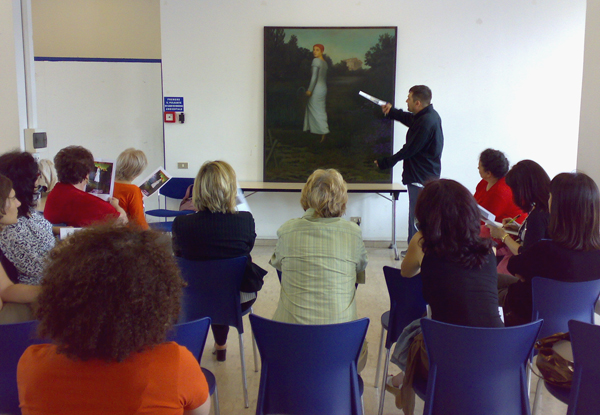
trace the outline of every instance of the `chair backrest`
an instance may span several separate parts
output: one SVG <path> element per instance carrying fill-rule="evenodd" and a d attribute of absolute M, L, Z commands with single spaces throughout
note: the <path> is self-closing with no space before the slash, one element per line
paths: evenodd
<path fill-rule="evenodd" d="M 193 321 L 203 317 L 210 317 L 213 324 L 227 325 L 236 327 L 239 333 L 243 333 L 243 326 L 240 301 L 240 288 L 246 265 L 247 257 L 241 257 L 219 260 L 197 261 L 187 260 L 179 257 L 177 259 L 183 278 L 188 284 L 183 291 L 182 309 L 179 322 Z"/>
<path fill-rule="evenodd" d="M 556 333 L 569 331 L 568 321 L 572 319 L 590 323 L 594 323 L 594 307 L 600 293 L 600 279 L 582 282 L 566 282 L 538 277 L 532 279 L 532 321 L 543 318 L 544 322 L 540 335 L 540 339 Z"/>
<path fill-rule="evenodd" d="M 568 324 L 573 352 L 574 364 L 574 377 L 569 402 L 568 415 L 580 415 L 597 414 L 600 407 L 600 395 L 598 392 L 598 385 L 600 385 L 600 356 L 598 355 L 597 348 L 600 343 L 600 326 L 579 321 L 571 320 Z"/>
<path fill-rule="evenodd" d="M 159 189 L 159 194 L 166 197 L 176 199 L 182 199 L 185 195 L 187 188 L 194 183 L 194 178 L 190 178 L 172 177 L 164 186 Z"/>
<path fill-rule="evenodd" d="M 362 413 L 358 375 L 356 366 L 369 323 L 367 318 L 345 323 L 326 325 L 302 325 L 283 323 L 262 318 L 255 315 L 249 315 L 252 328 L 261 357 L 262 365 L 256 414 L 268 413 L 345 415 Z"/>
<path fill-rule="evenodd" d="M 421 319 L 421 325 L 429 359 L 429 370 L 424 415 L 445 414 L 478 415 L 483 414 L 506 415 L 530 414 L 526 369 L 529 357 L 543 321 L 538 321 L 521 326 L 502 328 L 478 328 L 452 325 L 428 319 Z"/>
<path fill-rule="evenodd" d="M 200 319 L 183 323 L 176 324 L 167 336 L 168 341 L 174 341 L 178 344 L 187 348 L 200 363 L 202 356 L 211 321 L 210 317 L 205 317 Z"/>
<path fill-rule="evenodd" d="M 422 279 L 420 274 L 412 278 L 405 278 L 401 276 L 400 269 L 384 266 L 383 270 L 387 286 L 390 299 L 390 316 L 386 341 L 386 348 L 390 348 L 393 343 L 396 342 L 403 329 L 413 321 L 422 317 L 426 311 L 426 303 L 423 297 L 422 290 Z"/>
<path fill-rule="evenodd" d="M 36 337 L 37 320 L 19 323 L 0 325 L 0 413 L 5 414 L 20 414 L 16 375 L 18 362 L 25 349 L 31 345 L 45 343 L 47 342 Z"/>

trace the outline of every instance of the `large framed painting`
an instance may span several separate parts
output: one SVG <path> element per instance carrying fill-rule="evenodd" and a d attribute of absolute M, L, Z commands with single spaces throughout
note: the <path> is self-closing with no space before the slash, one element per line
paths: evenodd
<path fill-rule="evenodd" d="M 348 183 L 392 183 L 392 169 L 383 172 L 375 166 L 374 160 L 391 154 L 393 147 L 393 124 L 384 118 L 380 107 L 358 95 L 361 91 L 387 102 L 393 102 L 395 85 L 397 38 L 397 27 L 264 27 L 264 76 L 265 86 L 264 109 L 264 162 L 263 179 L 267 182 L 304 182 L 316 168 L 338 168 Z"/>

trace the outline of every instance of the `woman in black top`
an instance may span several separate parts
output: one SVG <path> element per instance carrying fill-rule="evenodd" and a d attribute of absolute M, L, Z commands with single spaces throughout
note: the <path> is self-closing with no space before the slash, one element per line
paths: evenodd
<path fill-rule="evenodd" d="M 542 167 L 537 163 L 531 160 L 522 160 L 511 168 L 505 177 L 506 183 L 512 190 L 514 202 L 521 210 L 529 214 L 521 226 L 510 218 L 503 218 L 502 222 L 505 229 L 490 227 L 491 236 L 503 242 L 510 251 L 508 255 L 504 256 L 498 265 L 498 280 L 499 302 L 500 306 L 504 306 L 505 299 L 510 285 L 516 283 L 519 279 L 508 273 L 507 266 L 510 257 L 517 255 L 528 249 L 540 240 L 548 238 L 548 227 L 549 217 L 548 200 L 550 192 L 550 178 Z M 505 230 L 518 230 L 517 238 L 513 239 Z"/>
<path fill-rule="evenodd" d="M 560 173 L 551 182 L 549 206 L 550 208 L 549 235 L 552 239 L 540 241 L 517 256 L 511 257 L 507 269 L 521 280 L 509 287 L 505 302 L 505 321 L 507 325 L 515 325 L 524 324 L 531 321 L 532 309 L 531 280 L 534 276 L 572 282 L 600 279 L 600 191 L 592 179 L 583 173 Z"/>
<path fill-rule="evenodd" d="M 236 206 L 237 185 L 235 172 L 229 164 L 223 161 L 207 161 L 200 169 L 193 186 L 193 202 L 198 212 L 188 215 L 175 217 L 172 230 L 175 254 L 189 260 L 204 260 L 225 259 L 246 256 L 248 259 L 241 289 L 242 312 L 247 309 L 256 301 L 256 292 L 261 289 L 266 271 L 252 262 L 250 254 L 256 238 L 254 218 L 250 212 L 238 212 Z M 215 340 L 215 353 L 219 361 L 226 360 L 226 344 L 229 326 L 212 324 L 212 329 Z"/>
<path fill-rule="evenodd" d="M 418 198 L 415 212 L 419 230 L 412 239 L 401 265 L 401 273 L 403 277 L 410 278 L 420 273 L 423 281 L 423 295 L 432 312 L 432 319 L 452 324 L 476 327 L 503 327 L 498 308 L 496 260 L 492 248 L 492 239 L 480 237 L 480 214 L 475 199 L 465 187 L 453 180 L 439 179 L 427 183 Z M 415 360 L 407 361 L 402 357 L 412 342 L 421 341 L 420 334 L 414 336 L 414 340 L 406 340 L 410 331 L 414 334 L 420 332 L 418 321 L 412 323 L 405 329 L 399 339 L 391 361 L 409 374 L 405 380 L 403 372 L 389 379 L 387 389 L 397 396 L 396 403 L 401 406 L 405 413 L 410 412 L 414 394 L 410 392 L 411 383 L 410 374 L 414 368 Z M 404 384 L 402 393 L 398 388 L 400 384 Z"/>
<path fill-rule="evenodd" d="M 548 201 L 550 190 L 550 178 L 542 167 L 537 163 L 531 160 L 522 160 L 511 168 L 505 177 L 506 183 L 512 190 L 514 202 L 522 211 L 530 212 L 521 226 L 510 218 L 503 218 L 502 222 L 505 228 L 491 228 L 491 234 L 493 238 L 502 240 L 514 255 L 517 255 L 530 247 L 540 240 L 547 238 L 547 231 L 549 218 Z M 518 231 L 518 236 L 516 240 L 509 237 L 505 229 Z"/>

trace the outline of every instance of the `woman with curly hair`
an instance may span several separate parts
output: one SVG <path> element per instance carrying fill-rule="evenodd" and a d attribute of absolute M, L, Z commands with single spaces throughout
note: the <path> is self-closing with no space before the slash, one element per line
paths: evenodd
<path fill-rule="evenodd" d="M 58 245 L 51 253 L 39 300 L 39 336 L 51 339 L 53 343 L 28 347 L 18 363 L 17 377 L 21 408 L 24 415 L 57 413 L 66 414 L 98 413 L 163 414 L 208 414 L 210 406 L 207 383 L 196 359 L 186 348 L 165 340 L 168 331 L 178 316 L 183 283 L 176 263 L 170 252 L 159 243 L 160 233 L 106 224 L 77 232 Z"/>
<path fill-rule="evenodd" d="M 504 154 L 500 151 L 492 149 L 486 149 L 481 153 L 478 166 L 479 173 L 482 180 L 477 185 L 474 197 L 477 203 L 495 215 L 497 222 L 501 222 L 505 218 L 521 215 L 517 220 L 518 223 L 522 223 L 526 215 L 514 202 L 511 188 L 506 184 L 505 177 L 509 169 L 509 163 Z"/>
<path fill-rule="evenodd" d="M 5 269 L 5 259 L 0 251 L 0 257 L 2 257 L 2 264 L 0 264 L 0 324 L 14 323 L 33 319 L 32 310 L 30 304 L 34 302 L 39 294 L 40 290 L 39 286 L 14 283 L 9 277 Z M 0 229 L 17 223 L 18 219 L 18 209 L 21 205 L 12 186 L 11 180 L 0 174 Z M 18 272 L 10 262 L 6 268 L 12 267 L 15 273 L 14 278 Z"/>
<path fill-rule="evenodd" d="M 113 197 L 107 202 L 91 194 L 85 192 L 89 174 L 95 168 L 93 155 L 90 151 L 80 146 L 69 146 L 59 151 L 54 159 L 55 166 L 59 182 L 55 186 L 48 196 L 44 212 L 45 218 L 55 224 L 64 224 L 68 226 L 83 227 L 99 222 L 117 218 L 122 222 L 127 222 L 127 214 L 119 205 L 119 200 Z"/>
<path fill-rule="evenodd" d="M 13 151 L 0 155 L 0 173 L 11 179 L 17 200 L 21 203 L 18 209 L 18 219 L 16 223 L 0 226 L 0 250 L 4 259 L 5 268 L 15 283 L 18 282 L 31 285 L 39 285 L 43 275 L 43 265 L 48 252 L 55 246 L 55 240 L 51 223 L 38 214 L 35 209 L 36 203 L 34 193 L 39 175 L 38 164 L 29 152 Z"/>
<path fill-rule="evenodd" d="M 140 188 L 132 183 L 144 170 L 148 164 L 147 158 L 143 151 L 132 148 L 128 148 L 118 156 L 116 165 L 114 191 L 114 196 L 119 200 L 119 204 L 125 211 L 129 220 L 134 223 L 145 229 L 149 228 L 145 218 L 143 200 L 143 196 Z"/>
<path fill-rule="evenodd" d="M 491 239 L 480 237 L 480 216 L 476 201 L 465 187 L 453 180 L 439 179 L 427 183 L 417 199 L 415 214 L 420 230 L 413 237 L 401 265 L 402 277 L 411 278 L 420 273 L 423 284 L 423 298 L 431 306 L 432 319 L 451 324 L 476 327 L 503 327 L 498 308 L 496 260 L 493 252 Z M 387 379 L 387 390 L 397 395 L 396 404 L 409 414 L 414 408 L 414 393 L 412 389 L 412 379 L 420 361 L 406 359 L 414 354 L 407 351 L 412 347 L 419 348 L 422 343 L 420 320 L 416 320 L 407 327 L 399 338 L 391 360 L 406 372 Z"/>
<path fill-rule="evenodd" d="M 241 286 L 241 308 L 244 312 L 256 301 L 257 293 L 262 287 L 264 277 L 268 272 L 252 262 L 251 253 L 256 238 L 254 218 L 250 212 L 238 211 L 236 206 L 237 184 L 235 171 L 226 161 L 206 161 L 201 167 L 193 184 L 193 199 L 197 212 L 192 214 L 176 217 L 173 223 L 172 231 L 175 254 L 189 260 L 198 261 L 233 258 L 243 256 L 247 257 L 246 267 Z M 212 329 L 215 341 L 214 352 L 218 361 L 226 361 L 226 343 L 230 326 L 213 324 Z"/>

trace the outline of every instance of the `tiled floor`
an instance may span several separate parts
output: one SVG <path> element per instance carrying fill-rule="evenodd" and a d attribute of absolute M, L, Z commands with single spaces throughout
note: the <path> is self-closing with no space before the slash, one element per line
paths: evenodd
<path fill-rule="evenodd" d="M 382 269 L 385 265 L 397 267 L 401 262 L 393 260 L 393 251 L 386 248 L 372 248 L 368 248 L 369 264 L 367 270 L 367 283 L 359 288 L 357 295 L 358 316 L 370 318 L 371 322 L 367 335 L 369 346 L 369 356 L 367 365 L 361 375 L 365 383 L 364 398 L 365 414 L 377 414 L 379 398 L 379 390 L 373 387 L 381 328 L 380 315 L 389 308 L 389 301 Z M 234 328 L 229 332 L 227 361 L 218 363 L 210 352 L 214 342 L 210 333 L 202 361 L 202 365 L 213 372 L 218 380 L 221 414 L 255 414 L 256 400 L 260 377 L 260 372 L 254 372 L 249 320 L 244 317 L 245 329 L 244 337 L 250 408 L 245 409 L 244 404 L 237 333 Z M 274 241 L 258 241 L 252 253 L 254 261 L 269 272 L 265 279 L 265 283 L 254 306 L 254 313 L 269 318 L 273 315 L 277 305 L 280 285 L 275 271 L 268 263 L 274 248 Z M 548 415 L 566 414 L 566 406 L 554 398 L 544 389 L 539 414 Z M 388 393 L 385 399 L 384 414 L 401 414 L 402 412 L 395 407 L 393 395 Z M 417 397 L 416 414 L 422 413 L 424 403 Z M 533 402 L 536 380 L 535 376 L 532 384 L 531 401 Z M 390 364 L 390 373 L 398 373 L 398 367 Z"/>

